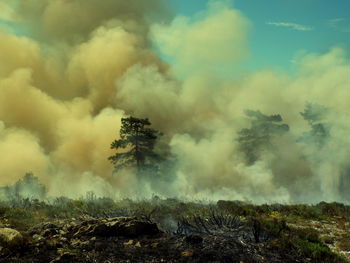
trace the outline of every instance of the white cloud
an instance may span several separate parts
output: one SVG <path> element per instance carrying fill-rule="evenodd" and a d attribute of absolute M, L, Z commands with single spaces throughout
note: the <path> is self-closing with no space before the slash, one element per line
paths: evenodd
<path fill-rule="evenodd" d="M 330 27 L 338 31 L 343 32 L 349 33 L 350 31 L 350 26 L 346 25 L 347 19 L 345 18 L 336 18 L 328 20 L 328 23 Z"/>
<path fill-rule="evenodd" d="M 330 19 L 329 22 L 331 24 L 336 24 L 340 22 L 346 21 L 346 19 L 344 18 L 333 18 L 335 19 Z"/>
<path fill-rule="evenodd" d="M 287 27 L 291 28 L 295 30 L 302 31 L 310 31 L 314 29 L 313 27 L 299 24 L 287 22 L 266 22 L 267 25 L 272 25 L 282 27 Z"/>

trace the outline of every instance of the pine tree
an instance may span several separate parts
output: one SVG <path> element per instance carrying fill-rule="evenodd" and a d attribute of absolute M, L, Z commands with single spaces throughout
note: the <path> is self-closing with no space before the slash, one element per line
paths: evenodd
<path fill-rule="evenodd" d="M 122 125 L 120 132 L 120 139 L 112 142 L 111 149 L 121 150 L 122 148 L 127 150 L 123 152 L 118 152 L 114 155 L 107 158 L 114 164 L 116 172 L 125 168 L 135 168 L 138 176 L 147 171 L 156 169 L 157 163 L 161 158 L 154 150 L 158 137 L 162 135 L 160 132 L 147 127 L 151 125 L 148 119 L 141 119 L 133 117 L 121 118 Z"/>
<path fill-rule="evenodd" d="M 277 124 L 283 121 L 282 117 L 279 115 L 270 115 L 270 116 L 262 114 L 260 111 L 246 110 L 245 113 L 248 117 L 252 118 L 251 127 L 243 129 L 238 132 L 239 137 L 237 139 L 240 144 L 240 150 L 244 153 L 246 160 L 247 164 L 251 165 L 258 160 L 261 150 L 266 149 L 272 149 L 271 139 L 276 136 L 280 136 L 289 131 L 289 126 L 286 124 Z"/>
<path fill-rule="evenodd" d="M 329 114 L 329 109 L 321 105 L 317 104 L 307 103 L 304 112 L 299 113 L 303 116 L 305 122 L 306 120 L 311 128 L 309 132 L 304 133 L 300 140 L 307 143 L 311 143 L 320 148 L 324 145 L 326 141 L 329 137 L 330 129 L 330 124 L 326 120 L 328 112 Z"/>

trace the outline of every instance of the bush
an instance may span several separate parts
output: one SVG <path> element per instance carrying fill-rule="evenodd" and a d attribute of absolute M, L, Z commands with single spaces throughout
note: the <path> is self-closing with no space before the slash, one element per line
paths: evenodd
<path fill-rule="evenodd" d="M 9 224 L 13 227 L 20 230 L 24 230 L 40 221 L 36 220 L 35 214 L 32 210 L 17 208 L 11 208 L 13 209 L 9 209 L 4 213 L 4 217 Z"/>
<path fill-rule="evenodd" d="M 306 258 L 310 258 L 312 262 L 317 263 L 321 262 L 326 263 L 343 263 L 348 262 L 342 258 L 338 255 L 331 251 L 329 247 L 322 242 L 317 231 L 313 229 L 309 228 L 298 228 L 296 229 L 292 229 L 287 235 L 286 233 L 277 239 L 273 243 L 273 247 L 277 249 L 281 252 L 288 253 L 292 252 Z"/>

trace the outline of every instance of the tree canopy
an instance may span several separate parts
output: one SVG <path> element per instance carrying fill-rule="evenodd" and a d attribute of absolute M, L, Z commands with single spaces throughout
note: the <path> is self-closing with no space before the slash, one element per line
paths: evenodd
<path fill-rule="evenodd" d="M 283 121 L 282 117 L 278 114 L 279 115 L 266 115 L 261 113 L 260 111 L 246 110 L 245 113 L 247 116 L 251 118 L 251 127 L 242 129 L 238 133 L 239 136 L 237 140 L 239 141 L 241 151 L 244 153 L 246 160 L 247 164 L 252 164 L 258 160 L 260 152 L 264 148 L 271 148 L 271 139 L 275 136 L 280 136 L 289 131 L 289 126 L 286 124 L 278 124 Z"/>
<path fill-rule="evenodd" d="M 6 199 L 13 200 L 18 200 L 22 198 L 31 198 L 44 199 L 46 195 L 46 187 L 39 182 L 39 179 L 30 172 L 29 172 L 25 174 L 23 178 L 18 180 L 16 183 L 11 186 L 7 186 L 3 187 L 0 188 L 0 193 L 2 193 Z"/>
<path fill-rule="evenodd" d="M 136 168 L 138 176 L 142 173 L 155 168 L 157 163 L 161 158 L 154 150 L 158 138 L 162 135 L 159 131 L 149 128 L 151 124 L 147 118 L 143 119 L 133 117 L 121 118 L 120 139 L 113 141 L 110 148 L 119 151 L 114 155 L 107 158 L 114 164 L 116 172 L 125 168 Z M 119 149 L 124 149 L 127 151 L 120 152 Z"/>
<path fill-rule="evenodd" d="M 304 112 L 300 113 L 303 117 L 308 123 L 311 129 L 309 132 L 304 133 L 302 137 L 301 136 L 301 141 L 308 143 L 313 143 L 318 147 L 322 147 L 326 141 L 329 136 L 330 128 L 330 124 L 326 121 L 328 112 L 329 114 L 329 109 L 321 105 L 317 104 L 307 103 Z"/>

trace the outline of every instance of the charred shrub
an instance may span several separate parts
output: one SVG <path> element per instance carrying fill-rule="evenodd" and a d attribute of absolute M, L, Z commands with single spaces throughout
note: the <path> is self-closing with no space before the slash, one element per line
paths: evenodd
<path fill-rule="evenodd" d="M 251 229 L 252 234 L 256 243 L 258 243 L 262 241 L 266 241 L 273 238 L 277 238 L 281 236 L 282 232 L 287 231 L 289 231 L 289 227 L 287 225 L 285 220 L 283 219 L 269 218 L 257 217 L 253 217 L 249 219 L 249 222 Z"/>
<path fill-rule="evenodd" d="M 246 227 L 246 223 L 241 220 L 238 216 L 219 214 L 213 212 L 207 216 L 202 216 L 198 215 L 196 216 L 182 217 L 178 222 L 178 227 L 176 232 L 179 234 L 209 234 L 225 236 L 230 236 L 234 235 L 245 227 Z"/>

